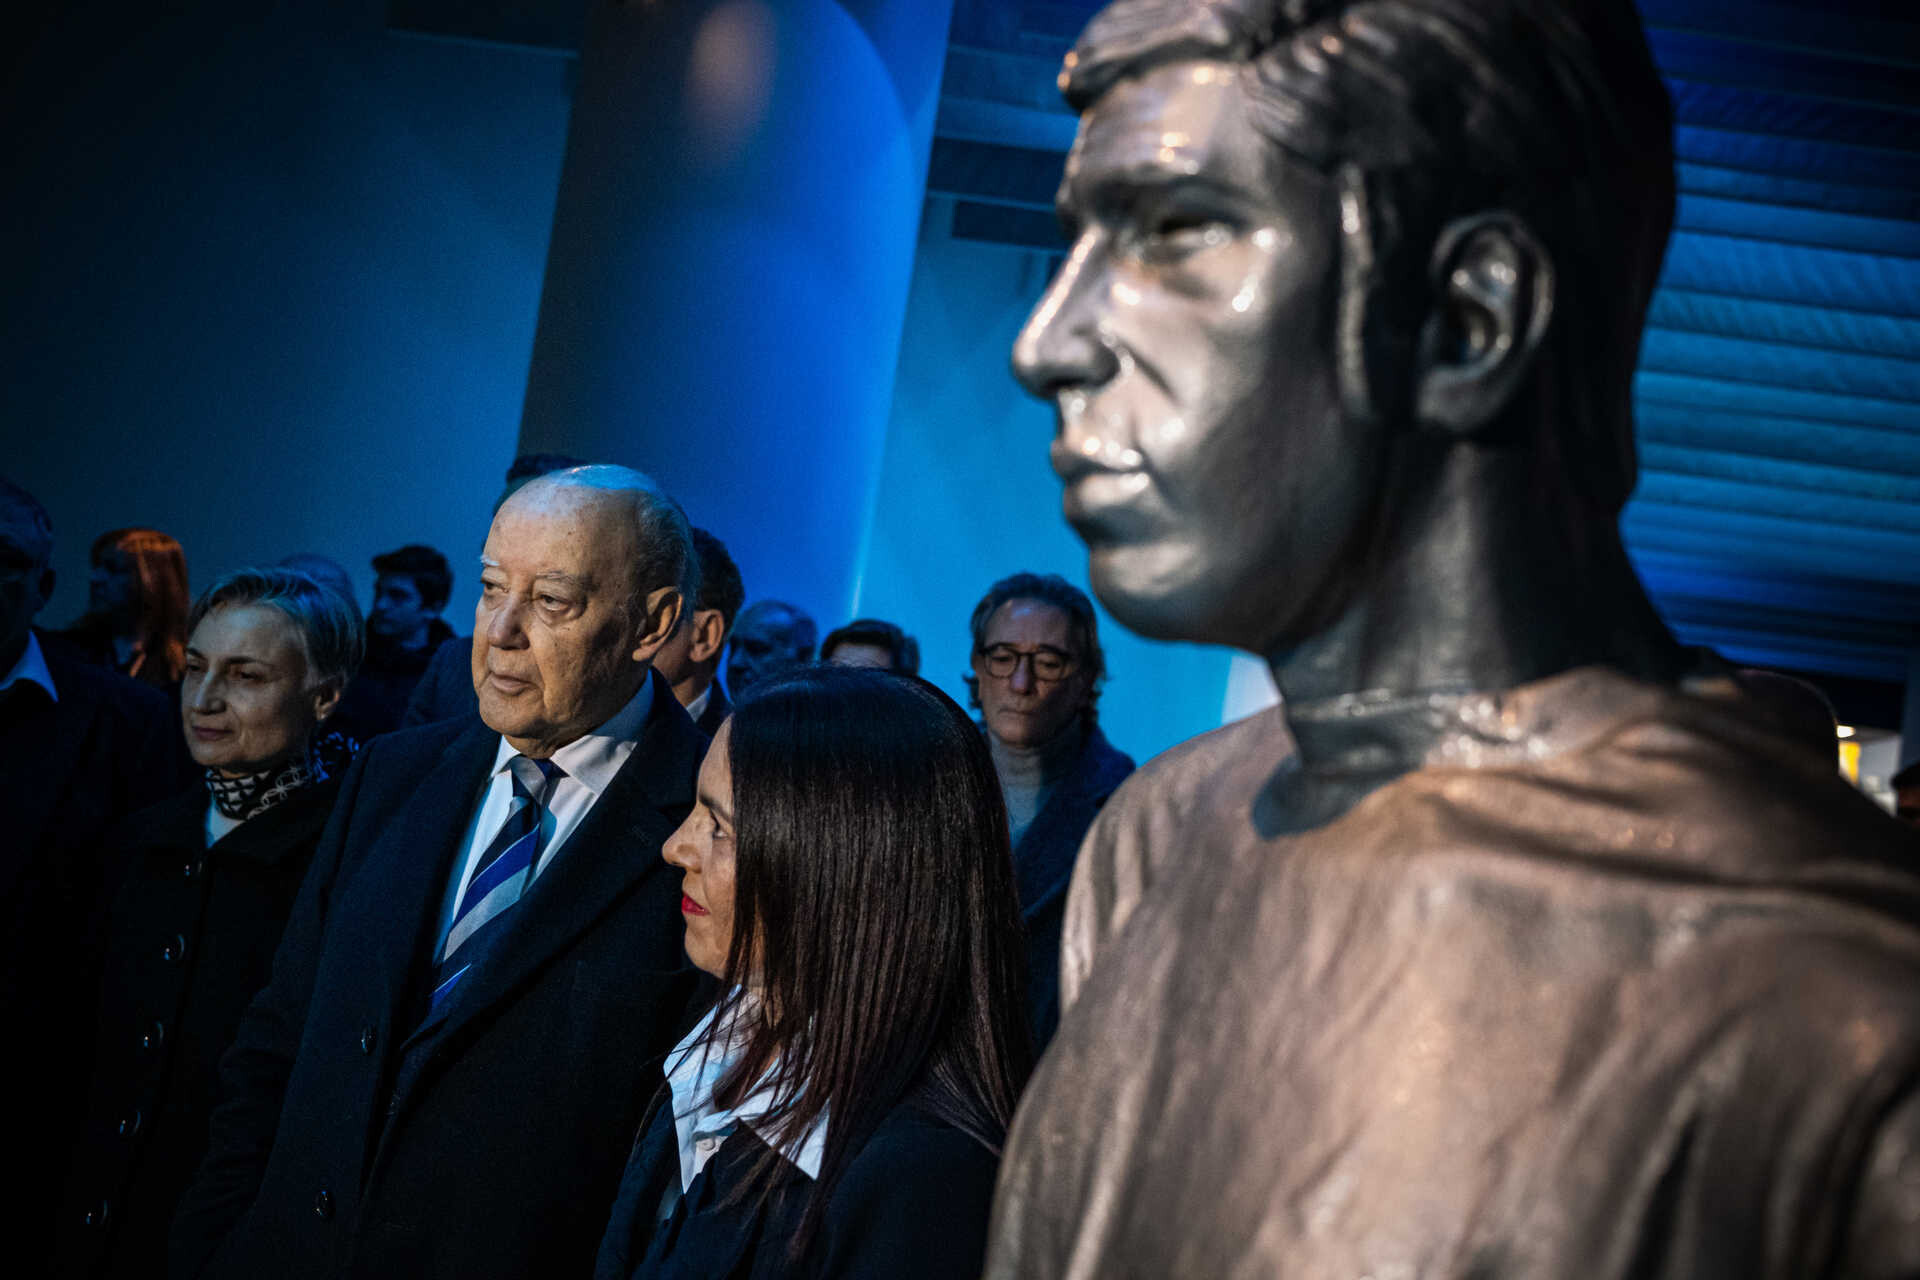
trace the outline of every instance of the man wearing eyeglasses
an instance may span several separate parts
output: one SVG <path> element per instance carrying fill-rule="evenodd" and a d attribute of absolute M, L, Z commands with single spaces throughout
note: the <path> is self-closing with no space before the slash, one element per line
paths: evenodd
<path fill-rule="evenodd" d="M 1111 746 L 1098 728 L 1096 702 L 1105 671 L 1092 604 L 1084 593 L 1057 575 L 1019 573 L 995 583 L 972 611 L 972 668 L 966 679 L 981 717 L 1006 802 L 1023 916 L 1028 934 L 1029 1008 L 1036 1051 L 1044 1048 L 1059 1020 L 1059 948 L 1067 890 L 1081 841 L 1102 805 L 1135 766 L 1131 758 Z"/>

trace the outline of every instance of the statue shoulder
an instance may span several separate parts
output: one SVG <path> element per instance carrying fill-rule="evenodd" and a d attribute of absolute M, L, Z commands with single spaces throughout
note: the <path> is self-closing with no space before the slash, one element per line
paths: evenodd
<path fill-rule="evenodd" d="M 1224 841 L 1253 838 L 1247 814 L 1259 789 L 1294 752 L 1282 710 L 1276 706 L 1179 744 L 1149 760 L 1122 783 L 1095 819 L 1078 854 L 1067 906 L 1062 948 L 1062 1006 L 1072 1001 L 1101 947 L 1120 929 L 1156 880 L 1187 858 L 1204 858 Z"/>

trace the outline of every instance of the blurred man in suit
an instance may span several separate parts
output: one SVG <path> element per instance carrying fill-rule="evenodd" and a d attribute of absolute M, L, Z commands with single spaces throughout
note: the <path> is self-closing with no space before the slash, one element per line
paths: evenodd
<path fill-rule="evenodd" d="M 732 709 L 727 693 L 715 679 L 734 620 L 745 597 L 740 573 L 721 540 L 703 528 L 694 528 L 693 538 L 700 569 L 700 588 L 696 601 L 683 617 L 680 625 L 653 662 L 702 732 L 712 738 Z"/>
<path fill-rule="evenodd" d="M 31 625 L 53 592 L 52 523 L 43 505 L 19 485 L 0 477 L 0 727 L 0 798 L 7 834 L 0 838 L 0 1022 L 29 1049 L 12 1062 L 20 1097 L 32 1100 L 15 1116 L 14 1147 L 30 1171 L 60 1167 L 70 1108 L 83 1100 L 93 987 L 98 966 L 100 908 L 112 890 L 112 869 L 101 862 L 102 836 L 118 820 L 185 787 L 192 777 L 173 710 L 162 693 L 88 661 Z M 17 1221 L 15 1261 L 23 1274 L 38 1274 L 59 1179 L 29 1178 L 8 1200 Z"/>
<path fill-rule="evenodd" d="M 779 600 L 761 599 L 746 608 L 737 620 L 726 664 L 726 686 L 735 698 L 743 694 L 755 681 L 808 662 L 814 658 L 818 629 L 813 618 L 792 604 Z"/>
<path fill-rule="evenodd" d="M 321 1277 L 350 1275 L 499 1277 L 587 1272 L 660 1056 L 681 1034 L 695 980 L 682 952 L 678 881 L 658 850 L 689 809 L 704 741 L 652 664 L 698 584 L 685 516 L 645 475 L 594 465 L 533 480 L 498 510 L 484 551 L 471 667 L 482 723 L 461 719 L 377 739 L 350 771 L 273 968 L 227 1057 L 206 1160 L 175 1221 L 174 1264 L 179 1275 Z"/>

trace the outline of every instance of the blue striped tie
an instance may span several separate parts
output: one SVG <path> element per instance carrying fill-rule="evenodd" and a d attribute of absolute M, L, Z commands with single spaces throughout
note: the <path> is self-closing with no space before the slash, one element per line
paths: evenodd
<path fill-rule="evenodd" d="M 455 964 L 455 953 L 478 931 L 517 902 L 541 853 L 544 810 L 555 778 L 565 774 L 555 762 L 516 755 L 507 763 L 512 786 L 509 812 L 500 829 L 479 860 L 456 909 L 441 958 L 437 966 L 429 1013 L 437 1011 L 471 964 Z"/>

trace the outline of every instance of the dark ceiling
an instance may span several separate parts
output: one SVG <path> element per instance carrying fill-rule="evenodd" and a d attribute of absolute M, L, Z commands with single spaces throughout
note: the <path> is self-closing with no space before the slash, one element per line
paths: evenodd
<path fill-rule="evenodd" d="M 1642 482 L 1623 522 L 1628 543 L 1664 614 L 1687 642 L 1715 646 L 1738 661 L 1819 674 L 1865 721 L 1897 726 L 1900 689 L 1920 642 L 1920 5 L 1852 0 L 1640 0 L 1653 48 L 1676 99 L 1680 197 L 1677 224 L 1643 348 L 1636 387 Z M 957 0 L 930 176 L 930 191 L 955 198 L 954 234 L 1023 248 L 1061 249 L 1050 201 L 1075 124 L 1054 88 L 1061 58 L 1098 3 L 1027 0 Z"/>

